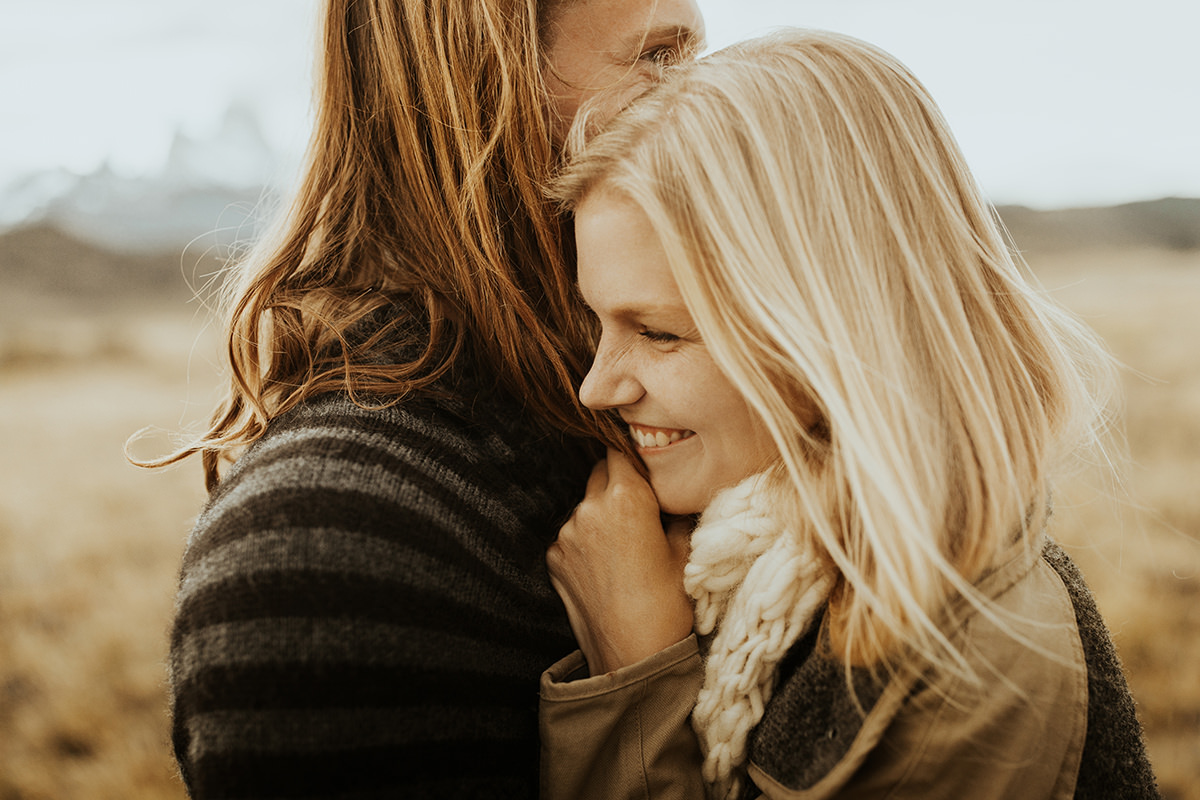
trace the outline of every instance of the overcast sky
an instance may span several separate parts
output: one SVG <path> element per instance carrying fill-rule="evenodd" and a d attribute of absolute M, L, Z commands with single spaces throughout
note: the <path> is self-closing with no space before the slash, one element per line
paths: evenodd
<path fill-rule="evenodd" d="M 780 25 L 819 27 L 858 36 L 890 50 L 913 69 L 936 97 L 991 200 L 1037 206 L 1096 205 L 1173 195 L 1200 196 L 1200 46 L 1200 4 L 1192 0 L 1010 0 L 984 3 L 967 0 L 700 0 L 714 48 Z M 236 103 L 255 109 L 269 142 L 284 153 L 299 153 L 307 133 L 314 0 L 49 0 L 19 3 L 5 1 L 0 21 L 0 192 L 25 174 L 60 168 L 88 174 L 104 164 L 124 175 L 150 175 L 160 170 L 176 131 L 201 140 L 215 135 L 227 108 Z"/>

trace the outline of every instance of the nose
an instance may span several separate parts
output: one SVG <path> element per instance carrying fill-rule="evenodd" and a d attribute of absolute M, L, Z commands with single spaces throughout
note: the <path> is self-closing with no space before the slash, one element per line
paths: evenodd
<path fill-rule="evenodd" d="M 579 396 L 583 405 L 593 410 L 601 410 L 630 406 L 637 402 L 644 394 L 644 388 L 620 353 L 612 352 L 602 339 L 590 369 L 580 385 Z"/>

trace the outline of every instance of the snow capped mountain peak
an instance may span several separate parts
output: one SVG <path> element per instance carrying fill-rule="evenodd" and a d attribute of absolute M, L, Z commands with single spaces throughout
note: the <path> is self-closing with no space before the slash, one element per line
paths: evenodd
<path fill-rule="evenodd" d="M 245 239 L 253 236 L 266 199 L 276 196 L 295 168 L 268 144 L 255 113 L 245 104 L 235 103 L 228 107 L 215 134 L 202 140 L 177 129 L 166 158 L 159 171 L 134 176 L 118 173 L 106 162 L 86 176 L 61 169 L 33 173 L 16 180 L 0 194 L 0 230 L 35 223 L 52 224 L 83 239 L 115 249 L 146 251 L 182 246 L 195 239 Z"/>

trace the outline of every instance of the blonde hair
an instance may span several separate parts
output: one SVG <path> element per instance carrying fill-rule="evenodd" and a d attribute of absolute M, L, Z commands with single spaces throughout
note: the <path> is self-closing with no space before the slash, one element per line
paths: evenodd
<path fill-rule="evenodd" d="M 916 78 L 890 54 L 847 36 L 811 31 L 787 31 L 729 48 L 676 71 L 583 148 L 554 191 L 570 207 L 594 191 L 614 191 L 638 204 L 659 234 L 681 292 L 714 359 L 765 422 L 782 457 L 770 478 L 788 518 L 837 574 L 824 622 L 834 653 L 849 666 L 897 669 L 913 654 L 968 676 L 971 670 L 938 622 L 956 594 L 982 606 L 971 585 L 1015 547 L 1036 547 L 1047 512 L 1048 477 L 1058 458 L 1099 440 L 1112 381 L 1111 361 L 1091 331 L 1033 287 L 1028 271 L 1009 252 L 993 210 L 983 199 L 936 105 Z"/>
<path fill-rule="evenodd" d="M 562 251 L 561 223 L 543 190 L 555 161 L 546 114 L 539 32 L 545 25 L 538 0 L 327 0 L 325 7 L 316 119 L 301 184 L 279 228 L 252 252 L 225 287 L 230 387 L 201 440 L 149 466 L 164 465 L 201 451 L 209 489 L 217 483 L 219 463 L 262 434 L 269 420 L 317 393 L 340 390 L 386 404 L 433 383 L 467 352 L 535 414 L 564 431 L 593 436 L 604 427 L 576 399 L 573 389 L 587 364 L 590 323 L 572 306 L 573 276 Z M 421 356 L 406 364 L 385 363 L 375 350 L 411 328 L 411 320 L 396 318 L 367 336 L 354 336 L 357 324 L 384 313 L 405 297 L 428 315 L 428 334 L 418 334 Z"/>

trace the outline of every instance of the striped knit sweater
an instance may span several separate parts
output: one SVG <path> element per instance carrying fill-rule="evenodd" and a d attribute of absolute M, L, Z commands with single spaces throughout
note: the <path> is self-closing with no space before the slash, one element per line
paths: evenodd
<path fill-rule="evenodd" d="M 338 394 L 319 397 L 274 421 L 267 432 L 230 470 L 199 519 L 184 557 L 169 659 L 174 747 L 184 780 L 193 798 L 534 798 L 538 776 L 537 694 L 540 671 L 574 649 L 566 617 L 545 573 L 544 550 L 582 491 L 591 461 L 586 452 L 533 424 L 518 403 L 460 380 L 449 397 L 412 399 L 387 410 L 364 410 Z"/>

